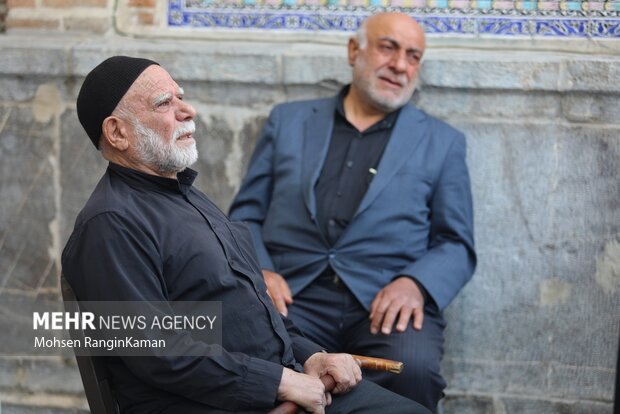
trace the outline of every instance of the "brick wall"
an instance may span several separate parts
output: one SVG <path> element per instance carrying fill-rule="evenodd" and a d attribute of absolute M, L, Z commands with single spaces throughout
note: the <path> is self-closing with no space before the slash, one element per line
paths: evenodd
<path fill-rule="evenodd" d="M 163 19 L 163 13 L 157 13 L 158 6 L 163 7 L 166 1 L 158 0 L 133 0 L 121 1 L 116 9 L 117 3 L 112 0 L 2 0 L 2 4 L 7 3 L 6 28 L 10 31 L 17 31 L 21 30 L 36 31 L 80 32 L 89 33 L 104 33 L 110 30 L 114 30 L 114 18 L 120 18 L 129 25 L 136 28 L 153 25 Z M 3 6 L 0 6 L 0 15 L 3 16 Z"/>

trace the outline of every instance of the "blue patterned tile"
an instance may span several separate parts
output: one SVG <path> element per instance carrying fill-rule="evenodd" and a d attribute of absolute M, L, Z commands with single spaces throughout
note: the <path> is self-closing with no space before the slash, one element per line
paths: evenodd
<path fill-rule="evenodd" d="M 446 9 L 449 2 L 429 0 L 424 4 L 434 6 L 420 8 L 390 7 L 410 14 L 420 22 L 429 36 L 440 35 L 452 35 L 530 36 L 576 38 L 590 37 L 597 38 L 620 38 L 620 0 L 606 1 L 604 10 L 587 11 L 579 7 L 576 1 L 562 1 L 554 6 L 561 10 L 553 10 L 553 4 L 543 5 L 549 10 L 537 10 L 537 1 L 514 1 L 514 9 L 506 10 L 506 2 L 497 2 L 498 9 L 489 9 L 494 6 L 492 1 L 471 1 L 472 8 L 462 8 Z M 237 29 L 290 30 L 305 32 L 336 31 L 352 32 L 357 28 L 361 21 L 373 12 L 383 10 L 386 4 L 392 4 L 392 0 L 346 0 L 343 7 L 343 0 L 326 0 L 326 6 L 297 5 L 305 0 L 243 0 L 243 5 L 229 4 L 234 0 L 169 0 L 168 21 L 170 27 L 223 28 Z M 394 0 L 394 4 L 415 4 L 410 0 Z M 354 4 L 369 4 L 369 8 L 347 5 Z"/>

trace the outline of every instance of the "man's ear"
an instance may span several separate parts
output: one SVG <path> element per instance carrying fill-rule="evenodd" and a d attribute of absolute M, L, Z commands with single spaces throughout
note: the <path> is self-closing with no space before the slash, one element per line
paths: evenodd
<path fill-rule="evenodd" d="M 128 134 L 128 123 L 120 118 L 114 116 L 110 116 L 105 118 L 102 125 L 102 139 L 106 141 L 112 147 L 120 151 L 124 151 L 129 147 Z"/>
<path fill-rule="evenodd" d="M 359 52 L 359 44 L 356 38 L 352 37 L 349 39 L 348 46 L 348 61 L 350 66 L 354 66 L 356 60 Z"/>

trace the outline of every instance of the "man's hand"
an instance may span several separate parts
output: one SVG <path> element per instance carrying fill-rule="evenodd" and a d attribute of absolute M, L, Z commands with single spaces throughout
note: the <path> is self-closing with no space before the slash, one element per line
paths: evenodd
<path fill-rule="evenodd" d="M 262 270 L 262 271 L 267 288 L 267 292 L 278 311 L 286 317 L 288 314 L 287 306 L 293 303 L 292 295 L 289 286 L 283 277 L 277 273 L 267 270 Z"/>
<path fill-rule="evenodd" d="M 331 396 L 325 392 L 325 387 L 319 378 L 298 372 L 284 367 L 277 395 L 277 399 L 281 401 L 291 401 L 304 408 L 307 412 L 314 413 L 324 414 L 325 407 L 331 403 Z"/>
<path fill-rule="evenodd" d="M 370 330 L 372 334 L 378 333 L 380 329 L 383 334 L 388 335 L 390 334 L 398 314 L 398 322 L 396 328 L 397 332 L 404 332 L 411 317 L 413 317 L 413 328 L 417 330 L 421 330 L 423 324 L 424 314 L 424 298 L 417 285 L 411 278 L 405 276 L 396 279 L 381 290 L 376 296 L 371 305 L 371 310 L 370 315 L 371 323 Z"/>
<path fill-rule="evenodd" d="M 342 394 L 347 392 L 354 388 L 362 380 L 362 373 L 358 364 L 350 354 L 339 353 L 333 354 L 318 352 L 309 357 L 304 364 L 304 370 L 306 374 L 319 378 L 330 374 L 336 383 L 335 388 L 331 391 L 335 394 Z"/>

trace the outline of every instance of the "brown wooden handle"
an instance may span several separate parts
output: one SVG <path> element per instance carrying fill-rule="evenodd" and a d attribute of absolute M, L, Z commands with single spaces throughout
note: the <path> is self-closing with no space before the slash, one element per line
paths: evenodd
<path fill-rule="evenodd" d="M 369 357 L 356 355 L 352 355 L 352 356 L 360 366 L 363 369 L 367 369 L 381 371 L 391 372 L 396 374 L 400 374 L 404 367 L 404 363 L 402 362 L 385 359 L 381 358 Z"/>

